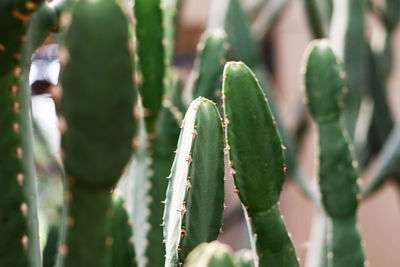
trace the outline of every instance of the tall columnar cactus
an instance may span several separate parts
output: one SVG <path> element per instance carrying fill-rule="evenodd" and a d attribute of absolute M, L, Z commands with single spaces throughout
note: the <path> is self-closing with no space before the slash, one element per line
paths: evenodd
<path fill-rule="evenodd" d="M 113 241 L 112 242 L 111 263 L 110 267 L 136 267 L 135 257 L 135 253 L 133 245 L 133 240 L 131 222 L 128 215 L 125 207 L 125 203 L 124 199 L 120 196 L 117 195 L 113 197 L 112 211 L 111 224 L 111 228 L 110 230 Z"/>
<path fill-rule="evenodd" d="M 111 213 L 111 190 L 117 182 L 132 152 L 132 140 L 135 128 L 133 109 L 135 98 L 132 76 L 132 60 L 129 48 L 128 22 L 117 3 L 109 0 L 90 1 L 84 0 L 76 4 L 72 14 L 68 13 L 63 14 L 65 20 L 71 20 L 66 37 L 66 45 L 60 49 L 60 58 L 64 68 L 62 74 L 62 89 L 60 128 L 62 135 L 62 156 L 64 160 L 68 183 L 65 198 L 68 213 L 61 237 L 60 258 L 60 266 L 107 266 L 110 259 L 110 247 L 113 239 L 109 234 L 109 224 Z"/>
<path fill-rule="evenodd" d="M 0 243 L 0 266 L 41 266 L 40 257 L 36 203 L 36 189 L 34 179 L 34 173 L 32 143 L 32 128 L 30 118 L 30 93 L 27 89 L 27 82 L 30 53 L 29 49 L 30 45 L 26 44 L 27 38 L 27 29 L 34 12 L 39 6 L 42 1 L 38 0 L 21 0 L 17 1 L 2 1 L 0 5 L 0 116 L 0 125 L 2 136 L 0 140 L 0 178 L 1 182 L 0 205 L 0 233 L 2 237 Z"/>
<path fill-rule="evenodd" d="M 276 123 L 269 109 L 266 98 L 261 89 L 255 76 L 243 62 L 230 62 L 225 65 L 223 87 L 224 111 L 224 119 L 226 127 L 226 150 L 229 154 L 231 170 L 235 183 L 235 190 L 242 202 L 250 228 L 250 232 L 257 258 L 255 266 L 298 266 L 296 255 L 285 225 L 281 217 L 278 202 L 286 170 L 284 160 L 282 143 L 276 128 Z"/>
<path fill-rule="evenodd" d="M 329 218 L 327 232 L 328 266 L 339 267 L 364 266 L 364 255 L 361 243 L 361 238 L 356 226 L 356 212 L 360 195 L 357 182 L 358 176 L 357 167 L 358 163 L 354 158 L 354 149 L 349 140 L 349 136 L 341 121 L 344 94 L 346 91 L 343 71 L 327 40 L 318 40 L 311 43 L 306 54 L 304 83 L 305 81 L 305 97 L 309 110 L 317 125 L 319 145 L 319 163 L 318 176 L 323 205 Z"/>
<path fill-rule="evenodd" d="M 334 1 L 333 10 L 332 25 L 330 34 L 334 50 L 343 61 L 345 71 L 347 75 L 346 82 L 346 87 L 349 92 L 344 99 L 345 107 L 343 111 L 343 115 L 346 129 L 349 133 L 349 137 L 353 140 L 361 101 L 361 97 L 365 84 L 363 84 L 363 69 L 364 63 L 363 59 L 366 54 L 365 39 L 365 16 L 366 0 L 339 0 Z"/>
<path fill-rule="evenodd" d="M 198 98 L 191 103 L 186 114 L 178 143 L 175 159 L 171 169 L 170 180 L 167 191 L 164 215 L 164 233 L 166 249 L 166 261 L 165 266 L 175 266 L 182 264 L 189 252 L 202 242 L 208 242 L 216 239 L 219 233 L 222 222 L 222 218 L 224 198 L 224 167 L 222 122 L 215 104 L 205 98 Z"/>
<path fill-rule="evenodd" d="M 163 82 L 165 74 L 165 52 L 163 45 L 164 36 L 163 25 L 163 13 L 161 7 L 161 0 L 134 0 L 134 12 L 136 20 L 136 29 L 138 49 L 138 54 L 141 73 L 140 78 L 137 82 L 139 83 L 139 87 L 145 112 L 146 128 L 149 133 L 154 133 L 157 118 L 161 109 L 163 90 Z"/>
<path fill-rule="evenodd" d="M 217 92 L 220 88 L 222 73 L 228 46 L 226 38 L 226 33 L 221 29 L 215 29 L 215 30 L 207 32 L 203 35 L 202 39 L 198 45 L 198 52 L 196 66 L 193 73 L 194 77 L 193 94 L 193 98 L 196 98 L 200 96 L 204 97 L 216 102 L 219 97 Z"/>
<path fill-rule="evenodd" d="M 216 241 L 209 243 L 203 243 L 196 247 L 188 256 L 185 262 L 185 266 L 190 267 L 234 267 L 239 265 L 235 261 L 233 254 L 229 246 L 222 244 Z"/>

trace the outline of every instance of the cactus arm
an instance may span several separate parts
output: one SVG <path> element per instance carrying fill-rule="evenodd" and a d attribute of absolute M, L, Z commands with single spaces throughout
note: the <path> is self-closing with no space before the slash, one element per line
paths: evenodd
<path fill-rule="evenodd" d="M 112 214 L 111 221 L 112 246 L 111 259 L 111 266 L 114 267 L 136 267 L 135 258 L 135 252 L 133 246 L 132 228 L 131 227 L 129 217 L 125 208 L 125 203 L 123 198 L 119 196 L 113 198 Z"/>
<path fill-rule="evenodd" d="M 240 62 L 228 62 L 225 67 L 224 72 L 223 91 L 225 124 L 227 128 L 226 135 L 226 142 L 237 193 L 245 208 L 251 227 L 251 234 L 254 238 L 258 259 L 255 266 L 298 266 L 296 256 L 278 207 L 279 196 L 284 180 L 285 168 L 281 140 L 276 129 L 276 123 L 267 104 L 267 101 L 254 75 L 247 66 Z M 260 167 L 254 169 L 255 165 Z"/>
<path fill-rule="evenodd" d="M 216 102 L 218 98 L 217 89 L 219 89 L 226 53 L 227 44 L 226 39 L 226 35 L 221 28 L 211 31 L 204 34 L 198 46 L 198 55 L 196 61 L 195 71 L 197 78 L 194 83 L 193 94 L 193 99 L 194 99 L 200 96 L 204 97 Z"/>
<path fill-rule="evenodd" d="M 245 15 L 240 3 L 238 0 L 229 0 L 229 4 L 224 25 L 223 25 L 228 37 L 228 41 L 231 46 L 231 54 L 230 58 L 239 59 L 241 60 L 251 67 L 254 67 L 258 62 L 258 58 L 256 45 L 247 21 L 246 15 Z"/>
<path fill-rule="evenodd" d="M 134 12 L 137 24 L 136 25 L 136 29 L 138 49 L 138 53 L 140 68 L 142 75 L 140 75 L 142 81 L 139 81 L 139 87 L 145 112 L 146 128 L 149 133 L 153 133 L 155 130 L 155 126 L 158 115 L 161 108 L 164 84 L 163 83 L 165 72 L 164 54 L 165 52 L 163 45 L 164 34 L 162 25 L 163 23 L 163 18 L 160 0 L 135 0 L 134 8 Z"/>
<path fill-rule="evenodd" d="M 214 1 L 210 9 L 214 12 L 224 10 L 221 14 L 225 17 L 223 21 L 219 21 L 213 17 L 213 14 L 210 15 L 208 28 L 211 29 L 219 27 L 224 27 L 228 37 L 228 42 L 231 47 L 231 51 L 228 57 L 235 60 L 240 60 L 254 69 L 254 71 L 260 82 L 262 90 L 263 90 L 269 100 L 270 107 L 275 116 L 279 129 L 282 135 L 283 143 L 289 148 L 285 151 L 285 155 L 287 158 L 288 168 L 292 177 L 298 183 L 305 194 L 318 203 L 318 199 L 315 193 L 310 188 L 308 184 L 303 178 L 300 171 L 297 166 L 295 158 L 295 152 L 293 149 L 293 138 L 291 138 L 290 134 L 284 127 L 278 115 L 274 100 L 268 80 L 261 67 L 257 59 L 256 44 L 251 34 L 244 11 L 242 9 L 238 0 L 227 0 L 225 1 Z"/>
<path fill-rule="evenodd" d="M 317 5 L 316 0 L 304 0 L 304 5 L 307 16 L 308 23 L 311 29 L 312 34 L 313 38 L 317 39 L 325 37 L 322 20 L 321 19 L 318 8 L 318 3 Z"/>
<path fill-rule="evenodd" d="M 190 267 L 237 267 L 242 265 L 237 265 L 233 256 L 232 250 L 226 245 L 220 243 L 216 241 L 209 243 L 203 243 L 197 246 L 188 256 L 185 261 L 185 266 Z"/>
<path fill-rule="evenodd" d="M 360 197 L 357 180 L 358 181 L 357 162 L 354 158 L 354 152 L 347 133 L 340 120 L 345 83 L 343 79 L 343 71 L 327 40 L 318 40 L 311 43 L 307 51 L 304 81 L 305 85 L 305 100 L 318 128 L 319 158 L 319 181 L 323 204 L 326 212 L 330 219 L 328 223 L 328 232 L 332 232 L 332 237 L 328 243 L 328 266 L 338 267 L 343 266 L 364 266 L 364 255 L 361 243 L 361 238 L 356 226 L 356 211 Z"/>
<path fill-rule="evenodd" d="M 3 1 L 0 5 L 0 91 L 0 126 L 3 136 L 0 142 L 0 176 L 3 183 L 0 202 L 1 239 L 0 244 L 1 251 L 0 258 L 0 265 L 9 266 L 41 266 L 41 260 L 38 233 L 38 224 L 36 200 L 36 187 L 34 178 L 33 141 L 30 111 L 30 92 L 27 88 L 30 55 L 27 51 L 27 29 L 34 12 L 42 1 Z"/>
<path fill-rule="evenodd" d="M 164 215 L 164 234 L 166 245 L 166 266 L 175 266 L 182 262 L 192 248 L 202 242 L 216 240 L 222 221 L 222 217 L 224 193 L 223 180 L 224 175 L 223 146 L 223 137 L 220 117 L 215 105 L 210 101 L 202 98 L 198 98 L 191 103 L 185 117 L 178 143 L 178 147 L 170 175 L 170 180 L 167 191 Z M 212 211 L 208 207 L 213 207 Z"/>
<path fill-rule="evenodd" d="M 355 129 L 364 85 L 362 82 L 363 66 L 364 64 L 363 59 L 365 55 L 365 39 L 364 32 L 365 26 L 364 24 L 366 4 L 365 0 L 340 0 L 334 1 L 332 23 L 330 35 L 335 53 L 343 60 L 344 70 L 347 75 L 346 84 L 349 91 L 344 100 L 344 106 L 343 114 L 345 125 L 351 140 L 354 140 Z"/>
<path fill-rule="evenodd" d="M 61 118 L 62 146 L 68 185 L 65 199 L 68 207 L 68 216 L 63 226 L 66 236 L 61 235 L 60 266 L 107 266 L 109 260 L 110 240 L 108 233 L 111 205 L 111 188 L 115 186 L 125 165 L 130 157 L 132 150 L 131 145 L 135 127 L 133 115 L 133 106 L 135 95 L 132 77 L 132 60 L 128 45 L 129 38 L 127 21 L 119 6 L 113 1 L 101 0 L 96 2 L 90 1 L 81 1 L 75 5 L 70 26 L 66 36 L 66 46 L 60 49 L 60 60 L 64 66 L 61 77 L 64 92 L 61 101 Z M 106 57 L 99 64 L 99 60 L 102 56 Z"/>

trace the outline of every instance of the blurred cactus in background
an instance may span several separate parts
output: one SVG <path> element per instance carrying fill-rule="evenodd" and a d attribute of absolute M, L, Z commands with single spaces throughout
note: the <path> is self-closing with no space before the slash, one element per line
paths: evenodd
<path fill-rule="evenodd" d="M 349 267 L 368 266 L 356 214 L 359 204 L 379 189 L 386 180 L 393 177 L 400 186 L 400 124 L 396 122 L 389 106 L 386 93 L 387 81 L 394 65 L 393 37 L 400 17 L 400 2 L 396 0 L 304 0 L 304 9 L 313 40 L 305 53 L 301 71 L 303 99 L 315 124 L 318 137 L 317 181 L 309 179 L 299 160 L 299 148 L 304 141 L 301 129 L 311 125 L 305 115 L 299 116 L 298 129 L 288 128 L 283 122 L 272 81 L 274 62 L 266 62 L 262 54 L 274 28 L 291 1 L 287 0 L 254 0 L 251 4 L 237 0 L 212 0 L 207 26 L 198 44 L 193 67 L 189 71 L 177 63 L 175 40 L 181 26 L 180 14 L 184 0 L 2 0 L 0 7 L 0 179 L 0 266 L 98 266 L 129 267 L 189 266 L 195 267 L 266 266 Z M 316 208 L 316 216 L 306 266 L 298 257 L 281 212 L 280 197 L 286 177 L 292 180 Z M 243 212 L 248 229 L 248 247 L 235 253 L 228 246 L 216 241 L 230 218 L 224 220 L 225 200 L 232 192 L 225 192 L 227 179 L 234 181 L 234 191 L 241 203 L 233 208 L 240 217 Z M 48 104 L 52 107 L 44 122 L 37 107 Z M 368 16 L 373 16 L 382 27 L 368 27 Z"/>

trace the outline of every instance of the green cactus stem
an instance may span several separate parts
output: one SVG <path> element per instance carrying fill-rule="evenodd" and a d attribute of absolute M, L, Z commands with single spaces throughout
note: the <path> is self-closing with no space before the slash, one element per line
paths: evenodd
<path fill-rule="evenodd" d="M 111 235 L 112 239 L 111 264 L 112 267 L 136 267 L 135 256 L 135 252 L 133 246 L 133 240 L 131 222 L 125 208 L 125 204 L 124 199 L 120 196 L 114 196 L 113 199 L 112 211 L 111 222 Z"/>
<path fill-rule="evenodd" d="M 35 11 L 40 5 L 42 1 L 38 0 L 22 0 L 18 1 L 3 1 L 0 7 L 0 119 L 0 127 L 3 135 L 0 139 L 0 175 L 1 179 L 0 216 L 0 233 L 2 237 L 0 243 L 0 266 L 41 266 L 41 262 L 38 233 L 38 224 L 36 200 L 36 187 L 34 177 L 32 124 L 30 114 L 30 91 L 27 85 L 30 59 L 29 41 L 27 37 L 28 27 Z"/>
<path fill-rule="evenodd" d="M 329 236 L 327 248 L 328 266 L 338 267 L 349 266 L 364 266 L 364 255 L 361 243 L 361 238 L 356 226 L 356 212 L 360 196 L 358 185 L 358 163 L 354 158 L 354 149 L 349 140 L 349 136 L 341 121 L 345 89 L 344 72 L 327 40 L 318 40 L 311 43 L 306 53 L 304 82 L 305 86 L 305 100 L 318 128 L 319 158 L 318 174 L 323 206 L 328 216 L 328 228 L 327 232 Z"/>
<path fill-rule="evenodd" d="M 312 33 L 313 38 L 319 39 L 325 37 L 323 26 L 320 13 L 318 6 L 318 0 L 304 0 L 304 4 L 307 15 L 308 22 L 310 26 Z M 322 2 L 326 0 L 324 0 L 323 1 L 319 1 Z"/>
<path fill-rule="evenodd" d="M 92 1 L 84 0 L 76 4 L 71 15 L 67 12 L 62 15 L 71 22 L 66 37 L 66 46 L 60 48 L 60 61 L 63 67 L 61 78 L 63 90 L 60 110 L 63 114 L 58 118 L 62 135 L 62 156 L 64 160 L 67 179 L 67 187 L 65 202 L 68 213 L 61 234 L 59 266 L 105 266 L 109 264 L 112 239 L 109 235 L 109 228 L 111 212 L 111 190 L 116 184 L 132 152 L 132 141 L 135 130 L 135 120 L 133 110 L 136 94 L 134 90 L 132 75 L 132 60 L 129 44 L 128 22 L 117 2 L 106 0 Z"/>
<path fill-rule="evenodd" d="M 146 239 L 149 245 L 146 250 L 146 262 L 148 262 L 148 266 L 160 266 L 164 264 L 165 260 L 165 246 L 163 243 L 163 236 L 162 219 L 164 210 L 164 206 L 162 203 L 165 199 L 168 182 L 166 178 L 169 174 L 174 158 L 174 153 L 179 136 L 180 128 L 174 115 L 167 107 L 162 107 L 160 117 L 157 122 L 156 133 L 152 142 L 152 146 L 148 148 L 149 157 L 147 159 L 148 168 L 146 173 L 148 177 L 148 183 L 149 189 L 145 201 L 148 201 L 148 209 L 146 213 L 148 217 L 147 221 L 149 229 Z"/>
<path fill-rule="evenodd" d="M 223 70 L 223 66 L 225 63 L 228 44 L 226 38 L 226 33 L 221 29 L 215 29 L 204 34 L 198 46 L 198 53 L 193 74 L 195 79 L 193 86 L 193 99 L 194 99 L 200 96 L 207 98 L 215 102 L 219 99 L 220 95 L 216 92 L 220 89 L 221 79 Z"/>
<path fill-rule="evenodd" d="M 256 266 L 298 266 L 296 254 L 281 216 L 278 204 L 280 192 L 283 184 L 286 168 L 284 162 L 282 143 L 276 128 L 276 123 L 268 106 L 267 101 L 253 72 L 243 62 L 229 62 L 225 65 L 223 87 L 224 113 L 226 129 L 226 151 L 229 151 L 231 170 L 235 183 L 235 190 L 243 204 L 249 225 L 249 231 L 254 243 L 253 251 L 255 251 L 257 256 L 255 260 Z"/>
<path fill-rule="evenodd" d="M 190 267 L 236 267 L 241 266 L 236 263 L 234 258 L 233 253 L 229 246 L 223 244 L 218 242 L 219 241 L 215 241 L 210 243 L 203 243 L 197 246 L 188 256 L 185 261 L 185 266 Z"/>
<path fill-rule="evenodd" d="M 165 72 L 165 50 L 163 44 L 164 37 L 163 22 L 163 13 L 161 7 L 161 0 L 135 0 L 134 5 L 134 12 L 136 20 L 136 28 L 139 64 L 141 72 L 140 79 L 136 81 L 139 83 L 139 88 L 142 98 L 143 105 L 145 112 L 146 128 L 149 133 L 154 133 L 158 116 L 161 109 L 162 99 L 164 87 L 167 81 L 164 82 Z"/>
<path fill-rule="evenodd" d="M 354 140 L 355 131 L 361 100 L 361 95 L 364 91 L 363 76 L 363 67 L 365 63 L 363 60 L 366 52 L 365 41 L 365 18 L 366 0 L 339 0 L 334 2 L 333 7 L 332 25 L 330 34 L 334 50 L 342 60 L 344 65 L 344 70 L 347 75 L 346 82 L 346 86 L 348 93 L 344 99 L 345 107 L 343 111 L 345 126 L 349 134 L 350 139 Z"/>
<path fill-rule="evenodd" d="M 222 122 L 215 104 L 205 98 L 198 98 L 191 103 L 185 116 L 176 154 L 169 179 L 170 179 L 167 191 L 164 215 L 164 233 L 166 248 L 166 261 L 165 266 L 176 266 L 182 263 L 191 250 L 201 243 L 215 240 L 219 233 L 222 221 L 224 194 L 224 167 Z"/>

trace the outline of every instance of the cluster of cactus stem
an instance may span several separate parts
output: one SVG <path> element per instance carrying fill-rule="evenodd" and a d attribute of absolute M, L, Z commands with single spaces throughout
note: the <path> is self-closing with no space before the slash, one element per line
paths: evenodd
<path fill-rule="evenodd" d="M 49 2 L 37 0 L 7 0 L 0 4 L 0 180 L 0 266 L 75 266 L 186 266 L 190 267 L 269 266 L 294 267 L 300 264 L 279 207 L 279 198 L 286 175 L 294 180 L 317 207 L 323 222 L 320 246 L 314 246 L 309 266 L 357 267 L 366 265 L 356 214 L 358 203 L 376 191 L 388 177 L 394 176 L 400 184 L 398 172 L 399 125 L 394 123 L 386 100 L 385 83 L 392 67 L 392 36 L 400 15 L 400 3 L 395 0 L 387 0 L 384 9 L 367 0 L 303 1 L 314 39 L 306 51 L 302 70 L 304 99 L 318 131 L 318 192 L 312 189 L 296 160 L 296 139 L 281 122 L 267 76 L 257 52 L 262 40 L 269 37 L 272 28 L 289 1 L 261 1 L 246 14 L 238 0 L 213 1 L 207 28 L 199 44 L 196 60 L 185 86 L 179 73 L 172 63 L 177 11 L 180 4 L 178 0 L 134 0 L 132 6 L 116 0 L 56 0 Z M 42 259 L 39 242 L 33 143 L 28 76 L 31 56 L 50 33 L 57 35 L 61 68 L 60 83 L 50 89 L 56 106 L 61 137 L 60 157 L 63 164 L 64 205 L 60 224 L 50 228 Z M 221 231 L 225 204 L 224 180 L 234 178 L 235 192 L 241 201 L 248 227 L 251 249 L 234 254 L 230 248 L 215 241 Z M 382 50 L 373 50 L 365 35 L 365 18 L 367 11 L 376 14 L 383 24 L 385 32 Z M 366 141 L 358 140 L 357 128 L 363 97 L 375 100 Z M 263 8 L 273 11 L 262 36 L 253 37 L 249 17 L 257 17 Z M 371 171 L 373 181 L 362 189 L 360 175 L 373 156 L 378 158 Z M 332 31 L 330 40 L 324 39 L 328 28 Z"/>

